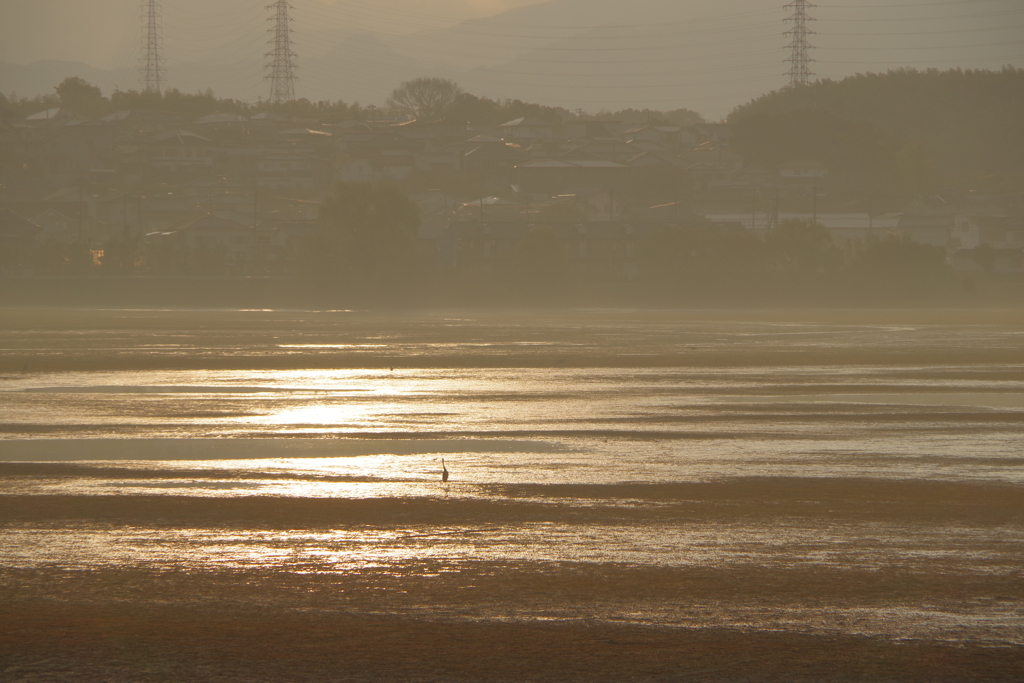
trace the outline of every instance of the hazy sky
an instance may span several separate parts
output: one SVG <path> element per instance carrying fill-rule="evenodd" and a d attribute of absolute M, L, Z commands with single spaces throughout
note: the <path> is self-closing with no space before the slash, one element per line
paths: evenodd
<path fill-rule="evenodd" d="M 692 108 L 716 119 L 746 100 L 787 84 L 785 0 L 346 0 L 291 0 L 299 79 L 297 96 L 381 104 L 393 87 L 415 76 L 455 77 L 469 92 L 490 97 L 511 97 L 591 111 L 628 107 Z M 996 69 L 1024 64 L 1024 0 L 816 0 L 811 70 L 816 76 L 832 78 L 899 67 Z M 24 65 L 43 60 L 81 62 L 96 68 L 41 65 L 0 69 L 0 91 L 31 95 L 48 92 L 67 75 L 81 75 L 107 91 L 138 86 L 142 0 L 0 0 L 0 62 Z M 265 72 L 269 0 L 161 0 L 167 86 L 189 91 L 212 89 L 219 95 L 254 102 L 267 95 Z M 519 8 L 515 15 L 466 30 L 448 30 L 459 22 Z"/>
<path fill-rule="evenodd" d="M 44 59 L 82 61 L 97 67 L 112 68 L 119 66 L 127 47 L 135 50 L 139 37 L 139 17 L 141 0 L 0 0 L 0 61 L 27 63 Z M 346 27 L 353 31 L 411 32 L 420 28 L 440 27 L 473 17 L 493 14 L 522 5 L 537 4 L 542 0 L 289 0 L 295 8 L 296 21 L 316 14 L 327 6 L 346 21 Z M 266 6 L 272 0 L 259 0 L 243 4 L 236 0 L 162 0 L 163 13 L 168 32 L 185 25 L 210 30 L 217 28 L 229 29 L 232 23 L 242 30 L 267 16 Z"/>

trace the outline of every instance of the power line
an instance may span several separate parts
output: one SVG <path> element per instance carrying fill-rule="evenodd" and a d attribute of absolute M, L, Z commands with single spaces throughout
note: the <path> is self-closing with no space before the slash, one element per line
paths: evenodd
<path fill-rule="evenodd" d="M 1009 26 L 1003 25 L 985 27 L 954 29 L 948 29 L 937 31 L 892 32 L 870 32 L 866 33 L 832 32 L 821 32 L 817 35 L 832 36 L 869 37 L 892 36 L 916 36 L 945 35 L 969 33 L 981 33 L 995 31 L 1000 32 L 1024 30 L 1024 25 Z"/>
<path fill-rule="evenodd" d="M 296 99 L 295 94 L 294 82 L 297 78 L 293 60 L 297 55 L 291 50 L 291 20 L 289 11 L 293 7 L 285 0 L 278 0 L 273 4 L 266 7 L 275 11 L 270 20 L 275 22 L 275 26 L 269 30 L 273 37 L 269 42 L 273 48 L 264 56 L 272 58 L 266 67 L 270 72 L 267 77 L 271 81 L 270 100 L 273 104 L 278 104 Z"/>
<path fill-rule="evenodd" d="M 944 0 L 946 1 L 893 4 L 871 5 L 843 5 L 829 4 L 829 8 L 850 9 L 881 9 L 904 8 L 913 8 L 918 9 L 938 6 L 965 5 L 975 8 L 978 3 L 985 2 L 1002 1 L 1000 0 Z"/>
<path fill-rule="evenodd" d="M 254 25 L 267 19 L 261 5 L 243 0 L 233 0 L 216 13 L 175 5 L 160 9 L 158 58 L 174 64 L 177 53 L 167 53 L 164 42 L 184 53 L 185 44 L 203 51 L 202 72 L 196 72 L 199 64 L 183 63 L 191 78 L 213 80 L 253 100 L 261 87 L 258 70 L 262 65 L 271 84 L 271 102 L 279 84 L 286 86 L 279 100 L 294 99 L 296 68 L 292 29 L 303 34 L 304 77 L 310 97 L 323 98 L 326 91 L 362 99 L 377 98 L 381 79 L 407 78 L 429 68 L 483 89 L 529 87 L 556 92 L 555 99 L 573 97 L 573 102 L 605 102 L 660 89 L 672 92 L 696 86 L 739 84 L 748 82 L 785 83 L 780 73 L 769 77 L 770 58 L 753 65 L 732 67 L 715 64 L 724 58 L 776 53 L 785 43 L 770 21 L 761 20 L 776 10 L 764 9 L 743 16 L 738 25 L 721 17 L 696 17 L 669 21 L 610 26 L 591 16 L 576 25 L 564 25 L 475 21 L 443 31 L 429 30 L 438 20 L 437 15 L 406 12 L 394 17 L 378 0 L 346 0 L 312 4 L 293 20 L 287 0 L 268 0 L 272 25 L 267 60 L 256 59 L 267 36 Z M 1006 11 L 1003 0 L 939 0 L 893 5 L 832 5 L 814 10 L 816 16 L 839 30 L 818 35 L 808 29 L 810 0 L 789 0 L 788 80 L 805 73 L 807 83 L 822 74 L 811 74 L 811 56 L 840 58 L 819 64 L 869 64 L 886 62 L 841 61 L 843 49 L 870 55 L 892 49 L 917 59 L 939 47 L 908 40 L 895 48 L 859 40 L 853 48 L 840 48 L 840 41 L 879 36 L 948 36 L 949 40 L 929 40 L 945 51 L 1020 46 L 997 32 L 1018 30 L 1024 7 Z M 386 47 L 374 53 L 372 69 L 351 69 L 338 62 L 346 53 L 339 49 L 337 36 L 351 31 L 355 23 L 387 21 L 372 33 Z M 852 9 L 905 7 L 931 11 L 930 17 L 961 21 L 946 30 L 914 30 L 897 22 L 922 20 L 922 16 L 891 19 L 822 16 L 839 7 Z M 681 93 L 671 102 L 720 100 L 726 94 Z M 672 70 L 660 65 L 681 61 L 675 53 L 682 47 L 703 52 L 686 57 L 682 66 Z M 1003 25 L 974 27 L 967 18 L 1005 18 Z M 485 50 L 495 63 L 470 69 L 470 53 L 479 57 Z M 704 73 L 737 75 L 737 79 L 706 81 L 695 77 Z M 889 29 L 883 33 L 862 31 L 867 24 L 886 22 Z M 975 3 L 991 11 L 960 16 Z M 598 89 L 608 93 L 603 100 L 592 99 Z M 971 52 L 960 52 L 973 58 L 958 61 L 982 62 Z M 746 68 L 751 68 L 750 78 L 738 78 Z M 161 70 L 159 86 L 166 87 L 166 76 Z M 802 34 L 796 22 L 802 6 Z M 623 73 L 635 68 L 636 78 Z M 823 46 L 829 55 L 818 54 Z"/>
<path fill-rule="evenodd" d="M 828 22 L 845 23 L 884 23 L 888 24 L 898 22 L 909 22 L 920 23 L 922 17 L 918 16 L 904 17 L 872 18 L 868 19 L 860 18 L 837 18 L 829 17 Z M 936 15 L 936 17 L 944 20 L 951 21 L 971 20 L 981 18 L 986 18 L 1013 15 L 1019 15 L 1024 9 L 1018 9 L 994 12 L 983 13 L 975 12 L 963 15 Z"/>
<path fill-rule="evenodd" d="M 786 61 L 790 63 L 790 69 L 786 74 L 790 79 L 790 87 L 801 87 L 809 84 L 811 75 L 809 51 L 811 46 L 807 37 L 814 32 L 809 30 L 808 23 L 814 19 L 807 14 L 807 9 L 815 6 L 804 0 L 795 0 L 783 8 L 793 10 L 793 14 L 785 19 L 787 23 L 792 22 L 793 27 L 783 35 L 791 36 L 790 51 L 790 56 Z"/>
<path fill-rule="evenodd" d="M 511 28 L 520 28 L 549 31 L 647 28 L 720 22 L 726 20 L 723 16 L 703 17 L 695 17 L 687 12 L 685 17 L 677 20 L 668 20 L 646 23 L 622 23 L 618 21 L 607 21 L 600 23 L 578 24 L 562 24 L 547 22 L 539 24 L 529 24 L 501 21 L 499 25 L 493 25 L 492 16 L 466 20 L 453 26 L 442 21 L 441 30 L 446 32 L 467 30 L 474 35 L 510 35 L 504 32 L 495 34 L 479 30 L 481 25 L 494 29 Z M 310 6 L 310 10 L 333 15 L 343 9 L 348 9 L 357 17 L 379 21 L 384 19 L 391 26 L 410 26 L 414 31 L 432 30 L 428 23 L 439 23 L 437 14 L 419 13 L 409 10 L 403 10 L 400 16 L 396 16 L 393 9 L 382 6 L 377 2 L 359 2 L 355 0 L 344 0 L 336 3 Z M 767 9 L 744 13 L 746 17 L 767 16 L 776 10 Z M 565 34 L 560 34 L 554 37 L 564 38 Z M 380 32 L 374 28 L 373 33 Z"/>
<path fill-rule="evenodd" d="M 140 75 L 144 92 L 160 93 L 163 79 L 164 70 L 162 65 L 159 5 L 156 0 L 143 0 L 143 55 L 141 60 Z"/>

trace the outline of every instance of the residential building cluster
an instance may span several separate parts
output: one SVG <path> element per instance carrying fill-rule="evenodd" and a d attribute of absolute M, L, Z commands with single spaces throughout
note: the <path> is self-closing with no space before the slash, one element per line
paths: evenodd
<path fill-rule="evenodd" d="M 939 200 L 906 199 L 904 211 L 877 215 L 836 205 L 846 180 L 815 159 L 795 159 L 771 169 L 749 163 L 731 147 L 732 128 L 726 124 L 677 125 L 582 119 L 561 124 L 529 117 L 481 128 L 450 120 L 424 121 L 396 119 L 325 121 L 290 119 L 267 113 L 248 116 L 221 113 L 198 117 L 158 111 L 122 111 L 94 121 L 58 110 L 51 110 L 0 125 L 0 268 L 5 275 L 65 274 L 95 267 L 137 275 L 259 276 L 292 274 L 297 242 L 317 229 L 318 207 L 335 181 L 395 181 L 422 209 L 418 254 L 424 267 L 491 272 L 507 265 L 531 228 L 547 226 L 577 274 L 631 279 L 638 274 L 637 245 L 652 229 L 709 227 L 766 233 L 788 217 L 817 221 L 839 242 L 896 234 L 946 249 L 953 267 L 964 270 L 1024 271 L 1024 223 L 979 200 L 954 207 Z"/>

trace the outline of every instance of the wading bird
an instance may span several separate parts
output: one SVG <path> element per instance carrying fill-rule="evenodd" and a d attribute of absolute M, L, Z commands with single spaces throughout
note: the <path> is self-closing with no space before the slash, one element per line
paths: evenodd
<path fill-rule="evenodd" d="M 442 457 L 442 468 L 441 479 L 443 483 L 447 482 L 449 478 L 449 472 L 445 465 L 444 459 Z"/>

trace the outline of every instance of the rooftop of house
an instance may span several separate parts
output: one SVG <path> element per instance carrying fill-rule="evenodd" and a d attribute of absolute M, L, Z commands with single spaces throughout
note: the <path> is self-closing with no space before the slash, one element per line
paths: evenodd
<path fill-rule="evenodd" d="M 623 164 L 606 160 L 594 159 L 561 159 L 550 159 L 534 161 L 519 165 L 517 168 L 537 169 L 540 168 L 562 168 L 566 169 L 575 168 L 618 168 L 623 169 L 628 167 Z"/>
<path fill-rule="evenodd" d="M 648 166 L 671 167 L 678 167 L 682 165 L 678 159 L 669 154 L 655 151 L 642 151 L 629 159 L 626 163 L 631 166 Z"/>
<path fill-rule="evenodd" d="M 59 108 L 50 108 L 25 117 L 25 121 L 40 121 L 53 120 L 63 115 L 67 115 Z"/>
<path fill-rule="evenodd" d="M 393 150 L 398 149 L 411 151 L 422 147 L 421 143 L 396 132 L 388 131 L 383 131 L 372 134 L 368 139 L 358 141 L 353 143 L 352 148 L 366 151 L 375 150 Z"/>
<path fill-rule="evenodd" d="M 472 161 L 490 159 L 520 159 L 525 157 L 525 153 L 523 149 L 517 145 L 507 144 L 498 145 L 486 144 L 475 148 L 464 155 L 464 158 Z"/>
<path fill-rule="evenodd" d="M 242 231 L 251 232 L 252 228 L 248 226 L 233 220 L 218 217 L 212 214 L 208 214 L 196 219 L 185 219 L 171 226 L 171 230 L 186 231 Z"/>
<path fill-rule="evenodd" d="M 283 136 L 306 137 L 328 139 L 334 137 L 332 133 L 325 131 L 307 128 L 293 128 L 282 131 L 278 131 L 278 135 Z"/>
<path fill-rule="evenodd" d="M 725 147 L 712 145 L 702 145 L 687 151 L 679 155 L 679 159 L 685 163 L 692 164 L 706 162 L 728 162 L 737 163 L 743 161 L 743 157 Z"/>
<path fill-rule="evenodd" d="M 246 117 L 235 114 L 217 112 L 198 119 L 193 123 L 200 125 L 208 125 L 234 123 L 246 123 L 248 119 Z"/>
<path fill-rule="evenodd" d="M 816 169 L 827 170 L 828 166 L 821 162 L 814 160 L 801 160 L 797 159 L 779 164 L 777 168 L 782 169 Z"/>
<path fill-rule="evenodd" d="M 6 208 L 0 208 L 0 235 L 10 237 L 32 235 L 40 231 L 41 227 L 37 224 L 21 215 Z"/>
<path fill-rule="evenodd" d="M 184 144 L 209 143 L 210 139 L 188 131 L 179 129 L 175 129 L 155 134 L 150 138 L 156 142 L 170 142 L 178 144 Z"/>
<path fill-rule="evenodd" d="M 493 197 L 484 197 L 477 200 L 461 203 L 461 206 L 466 207 L 495 206 L 510 206 L 515 204 L 515 202 L 492 196 Z"/>
<path fill-rule="evenodd" d="M 122 191 L 103 186 L 93 182 L 87 182 L 63 187 L 47 195 L 43 200 L 48 203 L 77 203 L 87 198 L 94 201 L 108 202 L 122 199 L 125 195 Z"/>
<path fill-rule="evenodd" d="M 500 124 L 499 128 L 510 127 L 537 127 L 552 128 L 556 126 L 548 121 L 535 117 L 530 117 L 522 117 Z"/>

